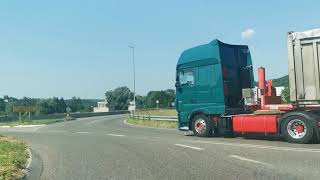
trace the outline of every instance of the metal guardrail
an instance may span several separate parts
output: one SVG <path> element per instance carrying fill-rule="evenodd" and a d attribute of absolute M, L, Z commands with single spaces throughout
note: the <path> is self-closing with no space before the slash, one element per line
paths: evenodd
<path fill-rule="evenodd" d="M 143 115 L 134 115 L 133 117 L 145 120 L 149 120 L 164 121 L 168 121 L 177 122 L 178 120 L 177 116 L 159 116 Z"/>
<path fill-rule="evenodd" d="M 70 116 L 74 118 L 78 118 L 91 117 L 104 116 L 113 115 L 128 114 L 129 114 L 129 111 L 123 110 L 121 110 L 119 111 L 102 112 L 96 112 L 80 113 L 70 113 Z"/>

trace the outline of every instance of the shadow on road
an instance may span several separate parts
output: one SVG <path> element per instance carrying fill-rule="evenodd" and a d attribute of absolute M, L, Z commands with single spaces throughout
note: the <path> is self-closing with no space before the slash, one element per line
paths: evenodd
<path fill-rule="evenodd" d="M 284 138 L 276 135 L 270 135 L 266 136 L 262 134 L 247 134 L 243 135 L 240 134 L 233 136 L 221 136 L 209 137 L 205 137 L 203 138 L 212 139 L 236 139 L 234 138 L 249 140 L 247 141 L 254 140 L 258 140 L 270 142 L 276 141 L 279 142 L 287 142 Z M 192 133 L 186 133 L 183 135 L 190 137 L 197 137 Z M 320 141 L 318 140 L 314 140 L 313 142 L 307 143 L 310 144 L 320 144 Z M 198 137 L 201 138 L 203 137 Z"/>

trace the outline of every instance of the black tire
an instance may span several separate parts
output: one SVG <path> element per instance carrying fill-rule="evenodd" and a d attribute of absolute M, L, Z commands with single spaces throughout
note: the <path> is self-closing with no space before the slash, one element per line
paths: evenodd
<path fill-rule="evenodd" d="M 192 120 L 192 129 L 195 135 L 199 137 L 209 137 L 213 135 L 212 123 L 209 119 L 208 117 L 203 114 L 199 114 L 199 115 L 194 116 Z M 198 127 L 198 129 L 196 128 L 198 123 L 200 122 L 198 121 L 201 121 L 205 123 L 205 128 L 200 131 Z"/>
<path fill-rule="evenodd" d="M 293 112 L 286 115 L 284 116 L 281 125 L 281 129 L 283 136 L 285 140 L 291 143 L 296 143 L 305 144 L 310 142 L 314 139 L 315 135 L 315 132 L 312 117 L 307 114 L 308 113 L 298 112 Z M 294 127 L 294 124 L 302 124 L 303 128 L 302 134 L 304 134 L 305 135 L 300 135 L 295 132 L 292 131 L 295 131 L 289 127 Z"/>

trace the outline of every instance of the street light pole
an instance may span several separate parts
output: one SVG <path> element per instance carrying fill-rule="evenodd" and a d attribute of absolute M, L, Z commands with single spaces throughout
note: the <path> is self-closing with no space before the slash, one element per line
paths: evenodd
<path fill-rule="evenodd" d="M 136 91 L 135 76 L 135 51 L 134 46 L 130 46 L 128 47 L 132 49 L 132 53 L 133 65 L 133 77 L 134 91 L 134 98 L 133 103 L 134 101 L 134 106 L 136 106 Z"/>

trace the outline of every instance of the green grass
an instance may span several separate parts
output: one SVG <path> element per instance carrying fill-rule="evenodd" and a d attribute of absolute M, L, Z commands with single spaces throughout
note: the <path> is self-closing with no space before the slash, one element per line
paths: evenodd
<path fill-rule="evenodd" d="M 129 116 L 127 122 L 132 124 L 146 126 L 152 127 L 167 128 L 177 128 L 177 122 L 163 121 L 146 120 L 144 120 L 136 118 Z"/>
<path fill-rule="evenodd" d="M 137 110 L 136 113 L 138 115 L 144 115 L 159 116 L 177 116 L 177 113 L 175 109 L 154 109 L 152 110 Z"/>
<path fill-rule="evenodd" d="M 22 169 L 24 169 L 28 156 L 28 152 L 27 154 L 26 149 L 27 147 L 25 143 L 14 138 L 0 135 L 0 179 L 15 179 L 18 177 L 22 177 L 23 173 Z"/>
<path fill-rule="evenodd" d="M 34 120 L 28 121 L 30 120 L 18 121 L 4 122 L 0 122 L 0 126 L 9 126 L 26 125 L 31 125 L 46 124 L 50 124 L 65 121 L 62 119 L 45 119 L 43 120 Z"/>

